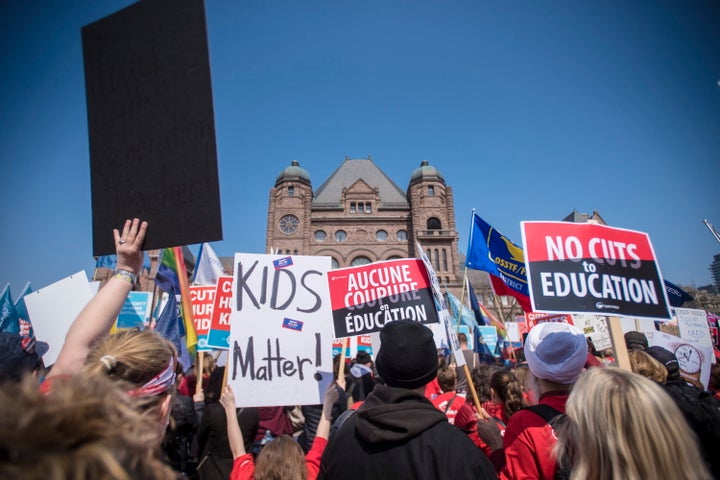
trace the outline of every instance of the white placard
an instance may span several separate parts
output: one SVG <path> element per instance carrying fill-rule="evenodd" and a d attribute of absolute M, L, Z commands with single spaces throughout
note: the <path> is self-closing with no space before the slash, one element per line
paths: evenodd
<path fill-rule="evenodd" d="M 333 377 L 332 356 L 333 327 L 327 273 L 331 268 L 331 258 L 322 256 L 286 256 L 246 254 L 236 253 L 234 259 L 235 268 L 230 320 L 228 382 L 236 393 L 236 404 L 240 407 L 286 405 L 321 404 L 325 391 Z"/>
<path fill-rule="evenodd" d="M 55 363 L 71 324 L 93 296 L 92 290 L 84 270 L 55 283 L 26 295 L 25 300 L 29 316 L 37 339 L 49 343 L 49 350 L 43 357 L 45 365 L 49 366 Z"/>
<path fill-rule="evenodd" d="M 695 340 L 686 338 L 680 338 L 657 330 L 653 335 L 651 344 L 662 347 L 674 353 L 678 361 L 680 369 L 680 373 L 683 377 L 690 378 L 701 382 L 707 390 L 709 381 L 711 364 L 711 359 L 713 355 L 713 349 L 705 347 Z"/>

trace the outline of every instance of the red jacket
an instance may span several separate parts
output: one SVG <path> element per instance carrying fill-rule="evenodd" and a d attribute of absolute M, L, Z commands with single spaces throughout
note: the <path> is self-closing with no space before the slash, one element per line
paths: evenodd
<path fill-rule="evenodd" d="M 556 463 L 552 455 L 552 450 L 557 440 L 553 429 L 538 415 L 528 410 L 520 410 L 510 417 L 503 439 L 503 445 L 505 457 L 505 465 L 499 474 L 502 480 L 541 479 L 553 480 L 556 469 Z M 569 392 L 549 392 L 541 395 L 539 403 L 548 405 L 565 414 L 565 406 Z"/>
<path fill-rule="evenodd" d="M 327 439 L 320 437 L 315 437 L 311 448 L 305 457 L 305 463 L 307 471 L 307 480 L 315 480 L 318 476 L 320 465 L 320 461 L 324 450 L 327 444 Z M 246 454 L 234 459 L 233 466 L 230 476 L 230 480 L 253 480 L 255 467 L 252 454 Z"/>
<path fill-rule="evenodd" d="M 432 400 L 433 405 L 446 415 L 450 424 L 455 424 L 455 419 L 460 409 L 465 403 L 466 399 L 453 391 L 451 391 L 439 395 Z"/>

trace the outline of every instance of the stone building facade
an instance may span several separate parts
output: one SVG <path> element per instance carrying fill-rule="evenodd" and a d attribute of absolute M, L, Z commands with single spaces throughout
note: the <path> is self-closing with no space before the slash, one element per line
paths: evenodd
<path fill-rule="evenodd" d="M 334 269 L 396 258 L 417 257 L 415 242 L 418 241 L 433 263 L 441 282 L 454 292 L 460 292 L 462 279 L 452 189 L 435 167 L 424 161 L 410 175 L 406 190 L 402 189 L 377 166 L 371 157 L 356 159 L 346 157 L 340 166 L 314 190 L 309 173 L 295 161 L 281 171 L 269 193 L 266 251 L 292 255 L 316 255 L 331 256 Z"/>

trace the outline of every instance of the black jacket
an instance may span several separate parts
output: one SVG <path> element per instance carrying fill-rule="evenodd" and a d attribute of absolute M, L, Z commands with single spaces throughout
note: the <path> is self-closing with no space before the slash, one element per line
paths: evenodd
<path fill-rule="evenodd" d="M 413 479 L 496 479 L 496 473 L 490 461 L 463 432 L 448 423 L 444 414 L 438 410 L 422 395 L 410 390 L 378 385 L 357 412 L 346 421 L 329 441 L 322 458 L 319 479 L 390 479 L 394 480 Z"/>

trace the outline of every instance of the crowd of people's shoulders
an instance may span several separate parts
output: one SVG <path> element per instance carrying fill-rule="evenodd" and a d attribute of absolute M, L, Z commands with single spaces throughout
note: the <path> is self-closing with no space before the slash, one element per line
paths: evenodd
<path fill-rule="evenodd" d="M 322 405 L 237 407 L 236 397 L 244 394 L 223 386 L 226 376 L 213 353 L 203 354 L 189 371 L 180 366 L 175 345 L 151 330 L 131 330 L 108 334 L 143 262 L 141 248 L 148 224 L 135 219 L 114 232 L 119 270 L 86 306 L 71 327 L 54 365 L 48 371 L 41 360 L 47 345 L 12 334 L 0 334 L 0 478 L 111 479 L 192 478 L 200 480 L 231 479 L 471 479 L 647 479 L 652 478 L 697 479 L 720 478 L 720 458 L 713 450 L 720 442 L 720 366 L 713 364 L 708 390 L 698 380 L 682 376 L 674 353 L 648 343 L 644 333 L 630 332 L 625 336 L 632 372 L 617 368 L 611 355 L 596 353 L 584 334 L 568 324 L 540 323 L 528 333 L 519 363 L 486 365 L 464 345 L 465 365 L 458 367 L 446 350 L 437 348 L 431 330 L 415 321 L 389 322 L 380 333 L 380 347 L 375 356 L 361 350 L 351 359 L 335 356 L 335 380 L 325 393 Z"/>

